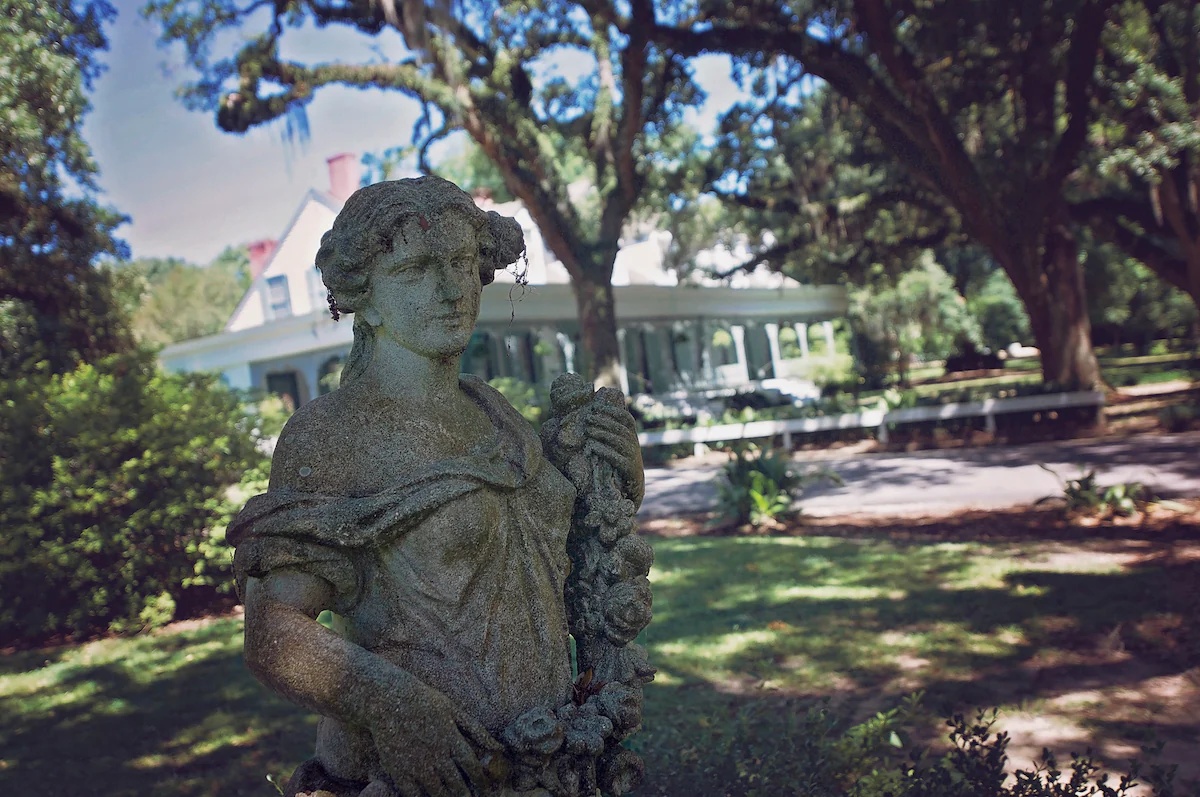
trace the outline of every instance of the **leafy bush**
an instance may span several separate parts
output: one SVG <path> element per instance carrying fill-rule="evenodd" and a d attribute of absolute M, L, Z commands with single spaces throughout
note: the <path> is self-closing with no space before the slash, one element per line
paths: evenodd
<path fill-rule="evenodd" d="M 247 470 L 262 463 L 253 430 L 256 420 L 243 411 L 235 395 L 211 376 L 161 374 L 150 354 L 118 354 L 58 376 L 39 370 L 0 386 L 0 529 L 0 638 L 33 641 L 55 635 L 74 635 L 106 630 L 124 632 L 163 624 L 173 617 L 177 603 L 193 602 L 204 587 L 227 579 L 221 570 L 223 553 L 208 534 L 231 512 L 225 493 Z"/>
<path fill-rule="evenodd" d="M 487 383 L 500 392 L 509 403 L 528 421 L 536 428 L 540 428 L 540 424 L 547 414 L 550 404 L 548 391 L 539 385 L 535 385 L 516 378 L 508 377 L 499 377 L 491 380 Z"/>
<path fill-rule="evenodd" d="M 1065 512 L 1069 514 L 1085 514 L 1103 517 L 1118 516 L 1127 517 L 1134 514 L 1151 501 L 1151 494 L 1143 484 L 1136 482 L 1122 483 L 1106 486 L 1099 485 L 1097 471 L 1080 469 L 1082 474 L 1076 479 L 1065 479 L 1046 465 L 1039 466 L 1054 475 L 1061 481 L 1063 492 L 1062 496 L 1052 496 L 1041 499 L 1038 504 L 1053 499 L 1063 499 Z"/>
<path fill-rule="evenodd" d="M 724 467 L 718 480 L 718 524 L 758 528 L 771 525 L 791 512 L 791 505 L 806 486 L 822 479 L 840 480 L 837 474 L 827 469 L 820 469 L 804 472 L 797 469 L 786 450 L 778 449 L 762 452 L 755 456 L 748 456 L 748 452 L 753 446 L 737 446 L 733 450 L 730 460 Z"/>
<path fill-rule="evenodd" d="M 290 402 L 275 394 L 265 393 L 251 399 L 259 420 L 258 431 L 263 439 L 277 438 L 295 410 L 290 407 Z"/>

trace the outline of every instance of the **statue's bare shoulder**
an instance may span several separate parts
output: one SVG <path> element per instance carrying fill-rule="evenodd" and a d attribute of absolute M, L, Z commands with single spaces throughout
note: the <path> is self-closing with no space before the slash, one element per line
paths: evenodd
<path fill-rule="evenodd" d="M 269 490 L 286 489 L 333 494 L 346 494 L 349 488 L 350 464 L 355 443 L 353 413 L 337 390 L 302 405 L 290 418 L 281 432 L 273 454 Z"/>

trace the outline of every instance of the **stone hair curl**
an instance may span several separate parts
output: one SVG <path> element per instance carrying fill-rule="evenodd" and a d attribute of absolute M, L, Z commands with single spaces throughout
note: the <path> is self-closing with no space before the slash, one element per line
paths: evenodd
<path fill-rule="evenodd" d="M 364 306 L 370 291 L 370 267 L 379 256 L 392 250 L 397 233 L 407 219 L 414 217 L 434 217 L 450 207 L 460 210 L 475 227 L 481 255 L 479 268 L 482 285 L 491 284 L 496 270 L 502 270 L 518 260 L 525 251 L 522 229 L 514 219 L 480 209 L 467 194 L 452 183 L 436 176 L 414 178 L 377 183 L 360 189 L 349 198 L 329 231 L 323 236 L 315 261 L 329 294 L 331 314 L 354 313 Z"/>

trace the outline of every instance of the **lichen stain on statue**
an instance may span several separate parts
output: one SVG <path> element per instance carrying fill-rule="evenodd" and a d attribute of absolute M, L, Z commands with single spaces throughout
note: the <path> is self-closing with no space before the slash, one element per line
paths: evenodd
<path fill-rule="evenodd" d="M 485 797 L 570 797 L 625 793 L 641 782 L 643 763 L 620 743 L 641 726 L 642 686 L 654 676 L 643 650 L 632 641 L 650 620 L 652 549 L 632 531 L 645 484 L 634 425 L 619 391 L 594 388 L 577 375 L 563 375 L 552 386 L 552 414 L 539 437 L 497 391 L 457 369 L 477 319 L 482 287 L 523 255 L 523 239 L 516 221 L 477 208 L 468 195 L 442 179 L 425 177 L 370 185 L 353 194 L 322 241 L 317 260 L 334 315 L 354 313 L 354 343 L 338 389 L 299 408 L 279 438 L 268 491 L 251 499 L 229 529 L 238 588 L 246 607 L 246 662 L 256 677 L 283 696 L 321 715 L 315 753 L 290 778 L 287 794 L 347 797 L 415 797 L 446 794 Z M 325 609 L 334 613 L 336 632 L 315 621 Z"/>

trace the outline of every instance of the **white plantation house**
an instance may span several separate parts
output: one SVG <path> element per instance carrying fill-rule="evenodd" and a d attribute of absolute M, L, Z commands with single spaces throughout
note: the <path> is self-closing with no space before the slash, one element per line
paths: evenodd
<path fill-rule="evenodd" d="M 803 373 L 808 364 L 808 326 L 822 321 L 824 351 L 833 352 L 832 319 L 844 316 L 848 304 L 841 286 L 805 286 L 780 275 L 763 272 L 741 273 L 726 281 L 688 279 L 685 285 L 665 264 L 671 234 L 657 231 L 623 245 L 616 260 L 613 278 L 623 359 L 622 386 L 628 394 L 660 394 L 746 387 L 765 379 L 786 379 Z M 315 258 L 321 238 L 358 182 L 358 157 L 347 153 L 329 158 L 330 190 L 309 190 L 278 240 L 251 244 L 252 284 L 221 334 L 168 345 L 159 357 L 170 371 L 217 371 L 231 387 L 263 390 L 289 396 L 297 406 L 333 388 L 333 378 L 352 343 L 352 322 L 331 320 Z M 526 285 L 518 285 L 512 272 L 497 273 L 495 282 L 484 289 L 477 331 L 463 360 L 463 370 L 486 378 L 509 377 L 547 384 L 559 373 L 577 368 L 579 335 L 575 301 L 564 266 L 547 249 L 527 210 L 518 202 L 495 204 L 482 197 L 477 203 L 519 220 L 527 243 Z M 700 255 L 698 266 L 722 268 L 738 263 L 740 253 L 713 249 Z M 801 356 L 784 358 L 785 348 Z"/>

